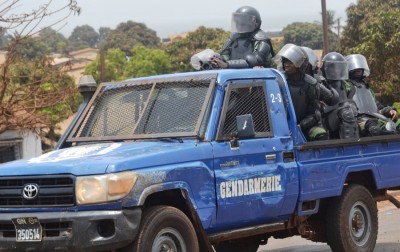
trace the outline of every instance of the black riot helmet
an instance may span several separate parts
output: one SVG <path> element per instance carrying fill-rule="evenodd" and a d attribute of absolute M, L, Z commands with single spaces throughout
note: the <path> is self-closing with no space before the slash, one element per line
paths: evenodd
<path fill-rule="evenodd" d="M 234 33 L 244 34 L 245 33 L 249 33 L 259 29 L 261 26 L 261 17 L 258 11 L 254 8 L 250 6 L 243 6 L 238 9 L 232 14 L 231 27 L 231 31 Z"/>
<path fill-rule="evenodd" d="M 330 52 L 323 57 L 322 62 L 322 72 L 324 76 L 327 80 L 346 80 L 349 78 L 348 75 L 348 64 L 345 58 L 342 54 L 335 52 Z"/>

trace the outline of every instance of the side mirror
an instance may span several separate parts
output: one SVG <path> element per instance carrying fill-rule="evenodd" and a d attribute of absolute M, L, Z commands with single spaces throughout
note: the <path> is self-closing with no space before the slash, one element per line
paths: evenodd
<path fill-rule="evenodd" d="M 244 115 L 240 115 L 236 117 L 236 125 L 237 131 L 233 132 L 232 133 L 231 135 L 230 146 L 232 150 L 236 150 L 239 149 L 239 144 L 238 140 L 240 139 L 253 138 L 255 135 L 254 124 L 253 119 L 251 114 L 248 114 Z"/>
<path fill-rule="evenodd" d="M 247 114 L 243 115 L 240 115 L 236 117 L 237 136 L 238 136 L 239 139 L 253 138 L 255 135 L 254 122 L 251 114 Z"/>

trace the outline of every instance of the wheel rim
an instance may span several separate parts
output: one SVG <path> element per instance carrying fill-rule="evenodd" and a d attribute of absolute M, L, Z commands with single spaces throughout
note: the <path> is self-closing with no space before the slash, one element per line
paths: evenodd
<path fill-rule="evenodd" d="M 352 207 L 350 211 L 349 218 L 349 229 L 352 239 L 358 246 L 362 246 L 366 244 L 371 234 L 371 215 L 367 207 L 364 203 L 360 202 L 356 202 Z"/>
<path fill-rule="evenodd" d="M 176 229 L 170 228 L 163 228 L 156 236 L 152 247 L 152 251 L 159 252 L 186 252 L 186 244 L 185 246 L 184 240 L 182 236 Z"/>

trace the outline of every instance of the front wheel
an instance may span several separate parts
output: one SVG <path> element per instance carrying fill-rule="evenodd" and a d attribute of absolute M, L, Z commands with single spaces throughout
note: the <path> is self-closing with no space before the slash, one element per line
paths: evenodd
<path fill-rule="evenodd" d="M 327 213 L 327 237 L 329 245 L 334 252 L 344 251 L 349 252 L 366 252 L 373 251 L 375 246 L 378 232 L 378 212 L 376 203 L 369 191 L 364 186 L 358 185 L 349 185 L 344 188 L 342 196 L 336 198 L 331 201 Z"/>
<path fill-rule="evenodd" d="M 141 225 L 140 231 L 137 239 L 133 245 L 133 252 L 140 252 L 199 252 L 199 247 L 196 233 L 191 222 L 187 216 L 182 212 L 180 210 L 173 207 L 165 206 L 156 206 L 148 209 L 145 213 Z"/>

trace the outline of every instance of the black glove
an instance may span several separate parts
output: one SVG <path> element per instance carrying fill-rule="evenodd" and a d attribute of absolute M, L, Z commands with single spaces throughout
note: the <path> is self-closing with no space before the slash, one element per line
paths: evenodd
<path fill-rule="evenodd" d="M 210 63 L 213 68 L 221 69 L 225 69 L 228 68 L 228 64 L 221 59 L 221 58 L 214 56 L 210 58 Z"/>
<path fill-rule="evenodd" d="M 303 131 L 307 131 L 308 130 L 314 126 L 318 124 L 318 120 L 315 115 L 310 115 L 306 117 L 300 122 L 300 126 Z"/>

